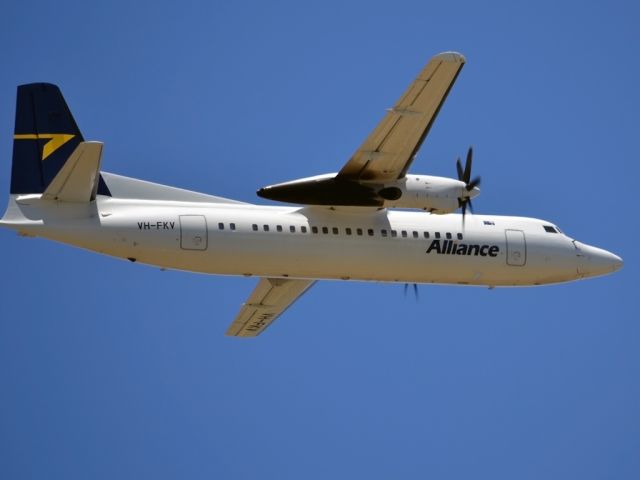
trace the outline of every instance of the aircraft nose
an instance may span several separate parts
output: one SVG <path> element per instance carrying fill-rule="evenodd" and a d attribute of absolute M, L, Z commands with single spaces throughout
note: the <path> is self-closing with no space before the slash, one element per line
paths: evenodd
<path fill-rule="evenodd" d="M 623 260 L 618 256 L 606 250 L 576 242 L 576 246 L 578 250 L 578 271 L 581 275 L 588 276 L 597 276 L 612 273 L 623 267 Z"/>

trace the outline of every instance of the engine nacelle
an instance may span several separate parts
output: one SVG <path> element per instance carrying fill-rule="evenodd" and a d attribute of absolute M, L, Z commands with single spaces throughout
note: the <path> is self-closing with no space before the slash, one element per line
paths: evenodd
<path fill-rule="evenodd" d="M 410 175 L 393 183 L 388 183 L 378 189 L 378 195 L 384 199 L 384 208 L 416 208 L 439 214 L 451 213 L 459 208 L 459 198 L 469 195 L 463 182 L 450 178 L 420 175 Z"/>
<path fill-rule="evenodd" d="M 451 213 L 460 207 L 460 198 L 473 198 L 480 192 L 476 186 L 470 192 L 465 188 L 465 184 L 461 181 L 449 178 L 421 175 L 410 175 L 396 181 L 383 183 L 351 180 L 344 180 L 335 174 L 325 174 L 264 187 L 256 192 L 259 196 L 273 200 L 310 205 L 345 206 L 370 206 L 382 208 L 415 208 L 438 214 Z"/>

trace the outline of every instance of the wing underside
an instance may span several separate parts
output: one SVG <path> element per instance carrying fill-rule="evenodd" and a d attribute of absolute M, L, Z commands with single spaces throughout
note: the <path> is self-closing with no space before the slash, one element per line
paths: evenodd
<path fill-rule="evenodd" d="M 262 278 L 228 329 L 225 335 L 243 337 L 255 337 L 261 333 L 298 298 L 316 282 L 312 280 L 304 280 L 273 278 Z"/>
<path fill-rule="evenodd" d="M 446 52 L 437 55 L 432 58 L 398 101 L 393 108 L 389 109 L 386 115 L 338 174 L 337 179 L 358 180 L 389 181 L 404 177 L 409 167 L 429 130 L 465 62 L 464 56 L 454 52 Z"/>

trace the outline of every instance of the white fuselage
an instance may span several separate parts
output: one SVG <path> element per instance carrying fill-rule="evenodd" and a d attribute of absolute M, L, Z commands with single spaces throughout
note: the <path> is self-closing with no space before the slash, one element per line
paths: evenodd
<path fill-rule="evenodd" d="M 434 215 L 423 212 L 362 209 L 333 210 L 322 207 L 280 207 L 245 204 L 136 200 L 98 196 L 94 203 L 74 204 L 40 200 L 39 194 L 12 198 L 2 225 L 26 235 L 40 236 L 101 253 L 166 268 L 213 274 L 312 279 L 327 279 L 499 286 L 537 285 L 561 282 L 613 272 L 622 266 L 621 260 L 609 252 L 579 243 L 561 233 L 547 232 L 544 227 L 554 225 L 537 219 L 503 216 L 467 215 L 463 231 L 462 218 L 459 214 Z"/>

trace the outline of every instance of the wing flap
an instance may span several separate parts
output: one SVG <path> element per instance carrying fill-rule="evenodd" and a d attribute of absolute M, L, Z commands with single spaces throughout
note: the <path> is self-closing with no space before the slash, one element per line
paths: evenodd
<path fill-rule="evenodd" d="M 365 180 L 388 181 L 404 177 L 417 152 L 429 131 L 447 95 L 465 62 L 464 55 L 452 52 L 445 52 L 433 57 L 398 101 L 393 108 L 388 110 L 386 115 L 338 174 L 338 178 L 353 180 Z"/>
<path fill-rule="evenodd" d="M 226 332 L 227 336 L 254 337 L 260 334 L 296 300 L 316 282 L 312 280 L 303 280 L 272 278 L 262 278 Z"/>

